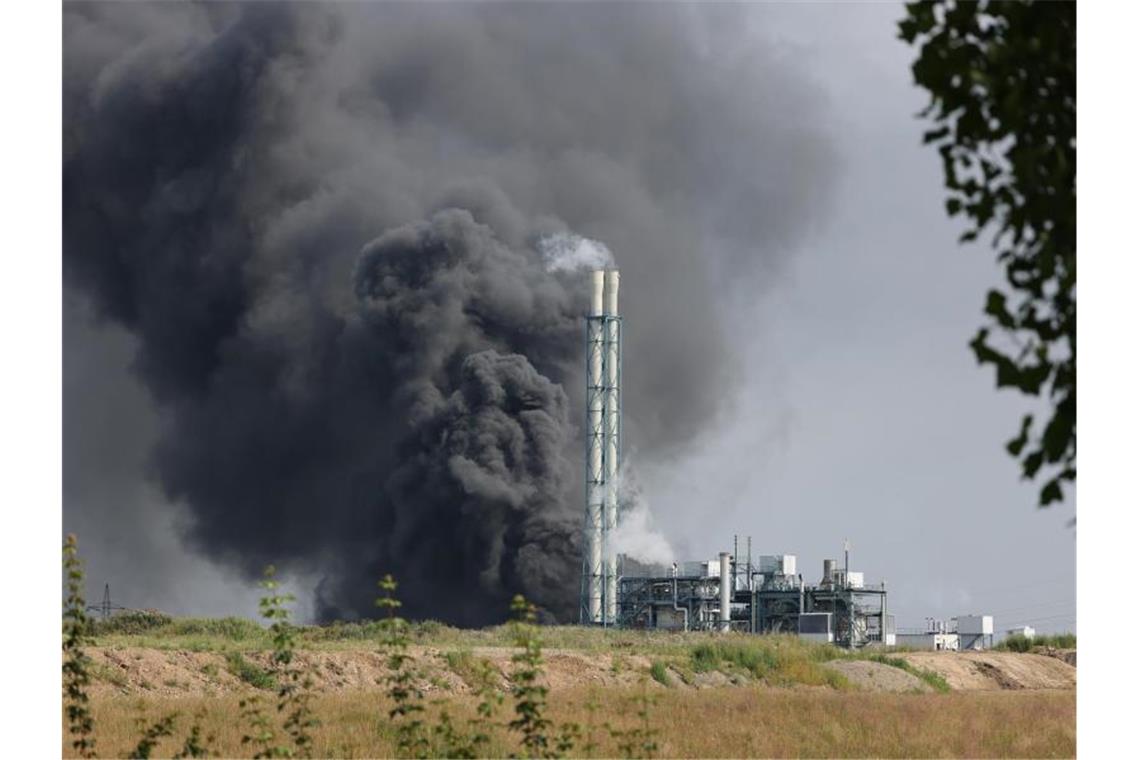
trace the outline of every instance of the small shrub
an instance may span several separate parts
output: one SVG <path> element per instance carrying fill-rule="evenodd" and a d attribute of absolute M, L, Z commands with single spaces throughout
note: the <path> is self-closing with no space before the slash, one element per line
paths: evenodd
<path fill-rule="evenodd" d="M 294 600 L 292 595 L 279 593 L 273 566 L 268 566 L 262 585 L 267 593 L 260 601 L 261 616 L 270 623 L 273 645 L 272 661 L 278 678 L 277 699 L 277 712 L 285 715 L 284 728 L 292 740 L 296 751 L 301 758 L 310 758 L 312 751 L 312 737 L 310 731 L 319 724 L 310 707 L 312 681 L 308 674 L 294 663 L 296 643 L 296 632 L 290 622 L 288 604 Z M 277 748 L 277 756 L 293 754 L 288 748 Z"/>
<path fill-rule="evenodd" d="M 431 639 L 439 635 L 447 626 L 440 622 L 435 620 L 423 620 L 411 624 L 409 634 L 416 641 L 422 641 Z"/>
<path fill-rule="evenodd" d="M 596 688 L 591 687 L 588 697 L 584 705 L 584 709 L 586 713 L 586 721 L 584 735 L 584 742 L 581 748 L 583 757 L 592 758 L 594 752 L 597 748 L 597 744 L 594 737 L 594 733 L 596 714 L 600 706 Z"/>
<path fill-rule="evenodd" d="M 1030 638 L 1020 634 L 1014 634 L 1005 638 L 993 648 L 998 651 L 1031 652 L 1036 647 L 1047 647 L 1061 649 L 1076 649 L 1076 635 L 1071 633 L 1063 633 L 1054 635 L 1041 635 Z"/>
<path fill-rule="evenodd" d="M 850 681 L 842 673 L 824 667 L 823 671 L 826 684 L 834 689 L 842 691 L 848 690 L 852 688 Z"/>
<path fill-rule="evenodd" d="M 477 691 L 486 686 L 489 676 L 493 682 L 494 665 L 484 658 L 476 658 L 469 649 L 447 651 L 442 656 L 449 669 L 458 676 L 471 688 Z"/>
<path fill-rule="evenodd" d="M 649 706 L 654 703 L 654 698 L 650 696 L 643 681 L 643 687 L 641 692 L 631 700 L 637 707 L 636 713 L 638 720 L 638 724 L 631 728 L 624 730 L 615 729 L 609 722 L 605 726 L 616 743 L 623 758 L 653 758 L 658 749 L 658 745 L 655 738 L 658 731 L 650 727 L 649 714 Z"/>
<path fill-rule="evenodd" d="M 89 624 L 83 592 L 84 575 L 81 562 L 78 556 L 77 540 L 74 534 L 68 534 L 63 549 L 63 564 L 68 590 L 64 611 L 63 644 L 63 680 L 65 699 L 65 710 L 68 720 L 68 730 L 74 737 L 72 745 L 78 755 L 83 758 L 95 757 L 94 719 L 89 708 L 89 700 L 86 690 L 90 683 L 90 660 L 82 648 L 89 643 Z"/>
<path fill-rule="evenodd" d="M 949 693 L 951 690 L 949 685 L 945 679 L 940 675 L 934 672 L 923 669 L 914 669 L 912 672 L 939 693 Z"/>
<path fill-rule="evenodd" d="M 698 673 L 708 672 L 716 669 L 720 663 L 720 659 L 714 647 L 709 644 L 698 644 L 692 651 L 691 658 L 693 670 Z"/>
<path fill-rule="evenodd" d="M 167 627 L 171 635 L 188 636 L 202 635 L 222 638 L 230 641 L 241 642 L 262 639 L 266 634 L 265 629 L 255 621 L 231 616 L 217 619 L 187 618 L 174 620 Z"/>
<path fill-rule="evenodd" d="M 515 700 L 515 710 L 516 718 L 509 723 L 510 728 L 520 733 L 528 757 L 547 757 L 550 752 L 550 744 L 547 732 L 552 724 L 545 716 L 547 688 L 539 683 L 542 673 L 541 642 L 535 631 L 535 607 L 518 594 L 512 602 L 512 611 L 516 617 L 514 624 L 516 646 L 521 650 L 511 657 L 516 666 L 511 675 L 511 692 Z"/>
<path fill-rule="evenodd" d="M 160 739 L 164 737 L 172 736 L 176 719 L 178 714 L 172 713 L 162 717 L 148 727 L 143 719 L 139 721 L 139 727 L 143 734 L 137 745 L 127 757 L 134 759 L 144 759 L 150 758 Z"/>
<path fill-rule="evenodd" d="M 664 663 L 660 661 L 653 661 L 650 668 L 650 674 L 653 679 L 659 683 L 667 687 L 671 686 L 671 680 Z"/>
<path fill-rule="evenodd" d="M 1020 634 L 1015 634 L 1007 637 L 994 648 L 1000 651 L 1027 652 L 1034 646 L 1035 640 Z"/>
<path fill-rule="evenodd" d="M 1075 649 L 1077 645 L 1076 635 L 1072 633 L 1065 633 L 1046 637 L 1046 645 L 1061 649 Z"/>
<path fill-rule="evenodd" d="M 170 625 L 173 621 L 173 617 L 156 611 L 133 610 L 122 612 L 105 619 L 95 620 L 93 626 L 94 635 L 108 635 L 112 634 L 127 635 L 138 635 L 152 632 Z"/>
<path fill-rule="evenodd" d="M 91 676 L 100 681 L 106 682 L 120 688 L 124 688 L 128 685 L 128 681 L 126 677 L 119 668 L 100 663 L 92 663 L 90 672 Z"/>
<path fill-rule="evenodd" d="M 229 672 L 244 682 L 258 689 L 270 690 L 277 688 L 277 681 L 270 672 L 249 661 L 240 652 L 230 652 L 225 655 L 226 666 Z"/>
<path fill-rule="evenodd" d="M 382 621 L 384 637 L 382 641 L 382 650 L 387 656 L 389 672 L 388 681 L 388 695 L 394 703 L 388 714 L 389 719 L 396 723 L 397 753 L 400 757 L 425 757 L 428 753 L 428 743 L 423 722 L 419 717 L 423 712 L 423 694 L 416 684 L 416 674 L 411 665 L 412 659 L 407 653 L 408 643 L 408 626 L 404 619 L 395 614 L 402 604 L 394 595 L 398 584 L 391 575 L 386 575 L 378 584 L 384 595 L 376 600 L 376 605 L 386 611 L 387 617 Z"/>
<path fill-rule="evenodd" d="M 211 753 L 211 746 L 215 738 L 213 735 L 202 736 L 201 724 L 205 717 L 205 711 L 201 710 L 196 715 L 193 723 L 180 751 L 172 756 L 176 760 L 180 760 L 184 758 L 208 758 Z"/>
<path fill-rule="evenodd" d="M 718 642 L 699 644 L 691 650 L 691 661 L 694 672 L 706 672 L 718 669 L 725 665 L 746 671 L 755 677 L 761 678 L 780 667 L 781 661 L 780 656 L 773 650 L 765 646 L 758 646 L 752 642 Z"/>

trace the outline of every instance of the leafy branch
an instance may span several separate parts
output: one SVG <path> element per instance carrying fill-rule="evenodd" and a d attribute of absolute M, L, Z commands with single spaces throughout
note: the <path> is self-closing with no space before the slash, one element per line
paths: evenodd
<path fill-rule="evenodd" d="M 72 745 L 79 757 L 90 758 L 95 756 L 94 720 L 90 711 L 87 690 L 90 684 L 90 659 L 85 653 L 83 647 L 90 643 L 89 632 L 90 628 L 83 591 L 84 572 L 78 554 L 77 540 L 75 534 L 68 534 L 63 547 L 63 565 L 67 588 L 67 596 L 64 609 L 63 644 L 63 682 L 68 729 L 74 737 Z"/>
<path fill-rule="evenodd" d="M 1076 479 L 1076 3 L 1067 2 L 960 2 L 910 2 L 898 26 L 901 39 L 920 49 L 912 70 L 916 83 L 931 92 L 930 104 L 919 114 L 934 123 L 922 139 L 937 148 L 942 160 L 947 213 L 968 223 L 959 241 L 969 243 L 988 231 L 1005 274 L 1006 288 L 989 290 L 983 310 L 989 320 L 969 343 L 979 364 L 994 366 L 997 386 L 1047 398 L 1051 410 L 1042 425 L 1034 414 L 1024 415 L 1017 435 L 1005 445 L 1008 453 L 1020 462 L 1023 478 L 1032 480 L 1045 473 L 1038 504 L 1045 506 L 1064 499 L 1063 485 Z"/>

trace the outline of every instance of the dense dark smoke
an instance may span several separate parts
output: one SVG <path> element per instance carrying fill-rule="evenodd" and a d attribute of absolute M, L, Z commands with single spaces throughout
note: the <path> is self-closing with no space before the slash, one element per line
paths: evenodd
<path fill-rule="evenodd" d="M 811 91 L 781 60 L 740 39 L 741 9 L 632 6 L 73 4 L 65 8 L 64 263 L 67 287 L 138 338 L 134 368 L 160 413 L 152 476 L 192 517 L 185 537 L 197 551 L 253 574 L 268 562 L 323 576 L 322 616 L 369 615 L 377 575 L 395 573 L 410 614 L 474 625 L 501 618 L 510 594 L 522 591 L 560 619 L 574 615 L 579 574 L 581 324 L 585 282 L 580 273 L 548 270 L 536 245 L 544 235 L 569 230 L 605 241 L 623 269 L 626 334 L 626 429 L 644 455 L 665 454 L 697 434 L 732 389 L 732 365 L 711 294 L 730 268 L 738 277 L 771 272 L 804 233 L 833 165 Z"/>

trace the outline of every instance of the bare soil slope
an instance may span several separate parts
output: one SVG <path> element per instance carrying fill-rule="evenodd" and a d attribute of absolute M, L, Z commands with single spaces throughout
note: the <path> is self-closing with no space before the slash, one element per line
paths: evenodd
<path fill-rule="evenodd" d="M 826 663 L 824 666 L 840 673 L 854 686 L 862 690 L 884 692 L 927 692 L 932 690 L 929 685 L 916 676 L 899 668 L 877 662 L 856 660 L 850 661 L 839 660 Z"/>
<path fill-rule="evenodd" d="M 1061 659 L 1037 654 L 987 651 L 983 652 L 911 652 L 898 655 L 915 667 L 932 671 L 943 677 L 953 690 L 1052 689 L 1074 689 L 1076 685 L 1076 668 Z"/>
<path fill-rule="evenodd" d="M 221 653 L 141 648 L 93 648 L 88 652 L 95 664 L 93 693 L 146 693 L 165 696 L 219 694 L 247 690 L 251 685 L 240 677 L 241 669 Z M 479 687 L 476 663 L 482 659 L 491 665 L 493 684 L 506 691 L 513 649 L 480 646 L 469 650 L 443 650 L 431 647 L 411 647 L 408 652 L 421 676 L 420 685 L 426 694 L 466 694 Z M 636 655 L 614 655 L 552 649 L 544 650 L 545 682 L 553 691 L 581 685 L 626 686 L 640 685 L 651 664 L 648 658 Z M 355 650 L 327 651 L 298 650 L 294 661 L 311 676 L 315 692 L 330 693 L 383 688 L 389 671 L 385 656 L 379 652 Z M 242 652 L 239 657 L 255 671 L 269 670 L 270 652 Z"/>
<path fill-rule="evenodd" d="M 269 651 L 242 652 L 238 657 L 221 653 L 138 647 L 97 647 L 88 651 L 95 663 L 93 694 L 149 694 L 157 696 L 214 695 L 247 691 L 255 684 L 250 678 L 269 668 Z M 1059 659 L 1040 655 L 1001 652 L 941 653 L 900 653 L 914 667 L 941 674 L 953 690 L 1075 689 L 1076 669 Z M 479 669 L 484 662 L 490 665 L 492 683 L 505 691 L 515 649 L 502 647 L 446 648 L 415 646 L 408 651 L 421 675 L 420 686 L 428 696 L 469 693 L 479 687 Z M 581 687 L 630 687 L 646 682 L 653 688 L 666 688 L 649 677 L 651 658 L 635 653 L 604 653 L 552 648 L 544 650 L 545 682 L 554 692 Z M 311 676 L 317 693 L 333 693 L 383 689 L 388 672 L 386 659 L 380 652 L 364 650 L 298 650 L 296 660 Z M 862 690 L 896 692 L 926 691 L 930 688 L 913 674 L 878 662 L 836 660 L 823 665 L 844 675 L 852 686 Z M 715 670 L 686 675 L 674 667 L 667 668 L 669 687 L 684 689 L 756 684 L 738 673 Z"/>

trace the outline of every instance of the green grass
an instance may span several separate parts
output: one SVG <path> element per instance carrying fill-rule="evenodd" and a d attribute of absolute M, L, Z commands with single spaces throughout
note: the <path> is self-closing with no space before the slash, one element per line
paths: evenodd
<path fill-rule="evenodd" d="M 240 652 L 229 652 L 226 656 L 227 670 L 237 678 L 259 689 L 276 689 L 276 681 L 272 674 L 250 662 Z"/>
<path fill-rule="evenodd" d="M 498 671 L 488 659 L 474 656 L 471 650 L 467 648 L 463 648 L 444 652 L 441 656 L 450 670 L 458 676 L 471 688 L 477 690 L 488 685 L 488 681 L 493 681 Z"/>
<path fill-rule="evenodd" d="M 650 669 L 650 676 L 656 681 L 667 687 L 672 685 L 665 663 L 659 660 L 652 661 Z"/>
<path fill-rule="evenodd" d="M 1064 633 L 1055 635 L 1044 635 L 1028 638 L 1020 634 L 1009 636 L 995 646 L 994 649 L 1000 651 L 1029 652 L 1038 646 L 1062 649 L 1076 649 L 1076 635 L 1071 633 Z"/>
<path fill-rule="evenodd" d="M 941 675 L 928 670 L 917 668 L 904 659 L 880 654 L 873 654 L 865 658 L 869 660 L 901 669 L 917 677 L 926 683 L 934 690 L 940 693 L 947 693 L 951 690 L 949 685 Z"/>
<path fill-rule="evenodd" d="M 126 677 L 119 668 L 101 663 L 93 662 L 90 667 L 90 672 L 93 679 L 111 684 L 121 688 L 127 687 L 128 682 Z"/>
<path fill-rule="evenodd" d="M 812 685 L 844 690 L 851 688 L 848 679 L 840 673 L 823 666 L 825 662 L 839 658 L 866 659 L 870 653 L 846 654 L 832 646 L 805 642 L 794 636 L 781 635 L 765 636 L 740 635 L 731 637 L 722 637 L 693 646 L 689 653 L 688 666 L 696 673 L 718 671 L 734 677 L 755 680 L 773 686 Z"/>

